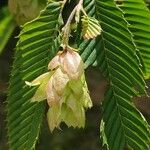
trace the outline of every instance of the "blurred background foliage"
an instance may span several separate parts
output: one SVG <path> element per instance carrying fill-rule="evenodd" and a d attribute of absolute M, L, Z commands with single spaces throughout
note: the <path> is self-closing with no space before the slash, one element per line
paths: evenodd
<path fill-rule="evenodd" d="M 94 105 L 92 109 L 87 111 L 87 116 L 86 125 L 85 129 L 78 129 L 68 128 L 62 123 L 61 130 L 57 130 L 50 134 L 46 120 L 46 115 L 43 122 L 43 126 L 41 132 L 40 138 L 36 149 L 39 150 L 51 150 L 49 149 L 56 150 L 94 150 L 105 149 L 101 148 L 101 141 L 99 135 L 99 129 L 101 114 L 100 106 L 107 84 L 101 75 L 99 70 L 95 68 L 89 68 L 86 72 L 88 85 L 89 85 L 90 94 L 92 98 Z M 5 118 L 6 120 L 6 112 L 5 108 L 7 95 L 7 91 L 8 83 L 10 75 L 10 72 L 12 68 L 12 64 L 15 48 L 17 42 L 17 38 L 15 38 L 19 33 L 20 29 L 17 26 L 12 16 L 8 11 L 6 7 L 7 7 L 7 0 L 0 0 L 0 150 L 8 150 L 6 129 L 7 131 L 6 123 Z M 150 101 L 148 101 L 149 98 L 142 98 L 142 100 L 136 99 L 135 98 L 135 102 L 137 106 L 143 113 L 149 122 L 150 112 Z M 145 0 L 149 9 L 150 7 L 150 0 Z M 68 10 L 72 10 L 73 6 L 70 5 L 65 8 Z M 147 83 L 150 88 L 150 82 L 148 81 Z M 4 27 L 8 26 L 6 31 Z M 69 12 L 64 15 L 68 16 Z"/>

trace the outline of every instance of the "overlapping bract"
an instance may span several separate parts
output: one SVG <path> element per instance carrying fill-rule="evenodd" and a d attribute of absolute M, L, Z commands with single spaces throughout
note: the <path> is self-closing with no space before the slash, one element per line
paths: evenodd
<path fill-rule="evenodd" d="M 86 84 L 86 82 L 84 76 L 84 69 L 82 60 L 78 53 L 70 49 L 66 49 L 63 51 L 58 53 L 50 62 L 47 68 L 51 71 L 41 75 L 30 83 L 26 82 L 29 86 L 34 86 L 39 85 L 39 87 L 35 93 L 31 100 L 32 102 L 39 101 L 46 99 L 50 108 L 49 109 L 47 114 L 49 126 L 51 131 L 55 130 L 54 129 L 54 128 L 58 128 L 61 122 L 65 122 L 68 126 L 79 127 L 84 127 L 85 123 L 85 108 L 91 108 L 92 105 Z"/>

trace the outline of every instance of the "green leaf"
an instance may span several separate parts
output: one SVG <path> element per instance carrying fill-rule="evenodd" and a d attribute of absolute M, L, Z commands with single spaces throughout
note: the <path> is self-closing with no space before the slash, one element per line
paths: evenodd
<path fill-rule="evenodd" d="M 145 93 L 145 83 L 143 77 L 142 71 L 140 70 L 138 57 L 136 55 L 136 50 L 132 40 L 130 32 L 128 31 L 126 22 L 122 16 L 122 12 L 116 6 L 112 0 L 96 0 L 96 14 L 102 28 L 102 35 L 96 39 L 96 43 L 93 49 L 97 50 L 97 58 L 94 64 L 100 68 L 104 74 L 109 80 L 109 87 L 105 95 L 103 103 L 103 111 L 104 131 L 106 136 L 105 141 L 107 141 L 110 150 L 122 150 L 128 147 L 138 150 L 148 150 L 150 141 L 149 136 L 150 136 L 150 132 L 148 128 L 148 125 L 144 118 L 140 113 L 135 107 L 132 101 L 133 96 L 137 96 Z"/>
<path fill-rule="evenodd" d="M 8 103 L 7 107 L 8 111 L 7 115 L 8 127 L 9 145 L 11 150 L 22 149 L 27 150 L 34 149 L 36 143 L 38 139 L 40 128 L 45 111 L 45 103 L 42 102 L 38 103 L 31 103 L 30 99 L 34 95 L 36 88 L 31 88 L 25 85 L 25 81 L 31 81 L 40 75 L 47 71 L 48 62 L 53 58 L 57 51 L 59 47 L 59 37 L 57 39 L 59 26 L 60 26 L 59 21 L 61 9 L 61 3 L 57 2 L 49 2 L 46 7 L 36 19 L 24 25 L 20 35 L 19 34 L 19 39 L 16 50 L 15 59 L 11 76 L 9 90 L 8 99 Z"/>
<path fill-rule="evenodd" d="M 128 25 L 129 29 L 133 35 L 133 38 L 139 52 L 142 58 L 143 64 L 143 68 L 145 75 L 146 78 L 150 78 L 150 13 L 143 0 L 133 1 L 135 0 L 123 0 L 121 5 L 118 6 L 123 10 L 123 14 L 125 18 L 129 24 Z"/>
<path fill-rule="evenodd" d="M 97 53 L 95 48 L 96 42 L 96 40 L 94 39 L 88 40 L 80 39 L 79 42 L 79 52 L 84 62 L 85 68 L 86 68 L 94 63 L 97 57 L 96 56 Z M 95 0 L 85 0 L 84 3 L 84 8 L 86 12 L 89 15 L 87 16 L 94 17 L 95 15 Z"/>
<path fill-rule="evenodd" d="M 13 16 L 9 13 L 8 9 L 4 7 L 4 9 L 3 7 L 0 11 L 0 54 L 1 54 L 5 47 L 8 41 L 14 30 L 16 25 L 13 19 Z"/>
<path fill-rule="evenodd" d="M 82 40 L 79 46 L 80 53 L 85 63 L 85 67 L 86 69 L 89 65 L 98 66 L 106 77 L 109 79 L 109 88 L 105 95 L 103 106 L 103 126 L 101 126 L 101 131 L 104 144 L 107 144 L 108 149 L 115 150 L 122 150 L 130 147 L 132 149 L 148 150 L 150 141 L 150 132 L 148 128 L 148 125 L 144 118 L 140 113 L 135 107 L 132 101 L 133 96 L 137 96 L 145 93 L 145 83 L 143 77 L 142 71 L 140 69 L 140 62 L 138 56 L 136 56 L 137 53 L 135 45 L 134 46 L 132 36 L 127 28 L 127 24 L 122 15 L 122 11 L 116 7 L 112 0 L 96 0 L 96 5 L 93 0 L 86 0 L 84 3 L 84 7 L 89 15 L 93 17 L 96 11 L 96 16 L 98 19 L 102 28 L 102 35 L 92 40 Z"/>
<path fill-rule="evenodd" d="M 28 85 L 30 87 L 34 86 L 38 86 L 36 91 L 34 95 L 31 99 L 31 102 L 38 102 L 42 101 L 46 99 L 46 90 L 47 84 L 50 78 L 53 73 L 51 72 L 47 72 L 43 74 L 38 77 L 31 82 L 25 81 L 26 85 Z"/>

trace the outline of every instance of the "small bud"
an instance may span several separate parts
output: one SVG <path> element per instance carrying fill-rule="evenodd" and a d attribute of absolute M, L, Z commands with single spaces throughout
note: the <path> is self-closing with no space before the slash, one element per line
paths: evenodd
<path fill-rule="evenodd" d="M 82 32 L 84 39 L 92 39 L 96 37 L 101 34 L 101 30 L 102 30 L 99 24 L 98 20 L 94 19 L 96 18 L 85 16 L 83 16 L 82 21 Z"/>

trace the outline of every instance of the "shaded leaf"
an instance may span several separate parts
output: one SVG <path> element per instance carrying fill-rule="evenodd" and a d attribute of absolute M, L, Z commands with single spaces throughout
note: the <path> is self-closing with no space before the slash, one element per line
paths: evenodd
<path fill-rule="evenodd" d="M 103 73 L 109 80 L 109 87 L 105 95 L 103 103 L 103 120 L 105 124 L 104 129 L 109 149 L 114 150 L 120 150 L 124 149 L 128 146 L 134 149 L 143 150 L 148 150 L 150 141 L 149 137 L 150 133 L 148 128 L 148 124 L 140 113 L 135 107 L 132 101 L 133 96 L 137 96 L 145 93 L 145 83 L 143 77 L 142 71 L 140 70 L 138 57 L 136 55 L 136 50 L 134 44 L 133 44 L 131 35 L 127 28 L 126 21 L 122 18 L 122 13 L 115 5 L 112 0 L 96 0 L 96 11 L 97 17 L 99 21 L 103 31 L 100 37 L 96 39 L 98 44 L 96 46 L 98 56 L 95 62 L 95 65 L 99 66 Z"/>
<path fill-rule="evenodd" d="M 13 17 L 9 12 L 7 8 L 2 8 L 0 11 L 0 54 L 1 54 L 5 47 L 8 41 L 14 30 L 16 26 L 15 21 L 14 23 Z"/>
<path fill-rule="evenodd" d="M 128 23 L 129 23 L 128 26 L 130 30 L 133 35 L 133 38 L 139 52 L 141 56 L 143 63 L 143 68 L 145 75 L 146 78 L 149 78 L 150 76 L 150 13 L 143 0 L 133 1 L 135 0 L 123 0 L 120 6 L 119 4 L 119 7 L 123 10 L 123 14 Z"/>
<path fill-rule="evenodd" d="M 58 2 L 49 2 L 46 7 L 36 19 L 24 25 L 20 35 L 19 36 L 19 40 L 17 46 L 13 68 L 10 82 L 8 98 L 8 103 L 7 107 L 8 111 L 7 117 L 8 123 L 8 132 L 10 149 L 14 150 L 19 149 L 29 150 L 30 149 L 34 149 L 36 143 L 38 139 L 40 128 L 45 111 L 45 105 L 43 102 L 37 103 L 31 103 L 30 98 L 34 95 L 36 88 L 31 88 L 25 85 L 25 81 L 31 81 L 40 75 L 47 71 L 48 62 L 52 59 L 57 52 L 59 46 L 57 36 L 58 36 L 59 22 L 59 16 L 61 9 L 61 4 Z"/>

